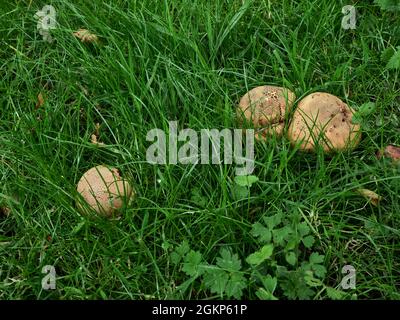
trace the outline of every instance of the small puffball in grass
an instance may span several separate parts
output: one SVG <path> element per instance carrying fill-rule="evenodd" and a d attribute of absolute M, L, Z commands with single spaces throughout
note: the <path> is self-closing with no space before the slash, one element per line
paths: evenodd
<path fill-rule="evenodd" d="M 336 96 L 328 93 L 316 92 L 307 96 L 300 101 L 293 115 L 288 131 L 288 137 L 293 145 L 299 144 L 300 149 L 307 151 L 315 151 L 317 143 L 321 146 L 325 152 L 340 151 L 350 149 L 354 149 L 360 141 L 361 137 L 361 129 L 359 124 L 352 123 L 352 118 L 355 111 Z"/>
<path fill-rule="evenodd" d="M 121 177 L 117 169 L 104 166 L 96 166 L 85 172 L 78 183 L 77 190 L 89 206 L 100 215 L 110 217 L 117 213 L 123 206 L 124 202 L 128 200 L 134 193 L 133 189 L 129 183 Z M 81 212 L 85 211 L 83 207 L 78 202 L 78 207 Z"/>
<path fill-rule="evenodd" d="M 98 39 L 97 35 L 93 34 L 93 33 L 86 29 L 80 29 L 72 34 L 79 39 L 84 43 L 98 43 L 99 39 Z"/>
<path fill-rule="evenodd" d="M 237 111 L 238 118 L 241 123 L 246 122 L 252 124 L 256 130 L 256 139 L 260 140 L 264 140 L 273 135 L 281 136 L 284 130 L 286 116 L 290 111 L 296 99 L 295 94 L 291 91 L 285 88 L 281 87 L 265 85 L 254 88 L 248 92 L 241 98 Z"/>

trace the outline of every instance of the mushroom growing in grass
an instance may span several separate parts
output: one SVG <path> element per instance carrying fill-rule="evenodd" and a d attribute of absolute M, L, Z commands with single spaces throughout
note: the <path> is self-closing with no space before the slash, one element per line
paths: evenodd
<path fill-rule="evenodd" d="M 285 118 L 290 111 L 296 98 L 294 93 L 288 89 L 281 87 L 264 85 L 254 88 L 248 92 L 241 98 L 237 111 L 238 118 L 241 123 L 252 123 L 256 131 L 256 139 L 263 140 L 272 135 L 281 136 L 283 132 L 285 124 Z"/>
<path fill-rule="evenodd" d="M 358 144 L 361 138 L 361 132 L 360 125 L 352 123 L 352 119 L 354 110 L 337 97 L 328 93 L 317 92 L 307 96 L 300 101 L 293 115 L 288 131 L 288 137 L 294 146 L 298 144 L 301 150 L 310 151 L 315 151 L 317 144 L 321 146 L 325 152 L 349 150 L 355 148 Z"/>
<path fill-rule="evenodd" d="M 387 145 L 383 150 L 379 150 L 377 154 L 378 158 L 385 157 L 390 158 L 394 164 L 400 164 L 400 147 L 399 147 L 392 145 Z"/>
<path fill-rule="evenodd" d="M 81 195 L 87 204 L 95 211 L 99 214 L 106 217 L 111 217 L 118 212 L 134 193 L 133 189 L 129 183 L 129 182 L 123 179 L 116 168 L 109 168 L 105 166 L 96 166 L 84 173 L 77 186 L 77 190 Z M 83 213 L 85 212 L 85 208 L 78 203 L 79 210 Z"/>

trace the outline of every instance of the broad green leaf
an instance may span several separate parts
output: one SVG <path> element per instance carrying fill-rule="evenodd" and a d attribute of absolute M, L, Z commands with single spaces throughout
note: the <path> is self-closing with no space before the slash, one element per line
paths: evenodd
<path fill-rule="evenodd" d="M 282 278 L 279 279 L 280 283 L 280 287 L 283 291 L 285 296 L 291 299 L 296 299 L 307 300 L 311 298 L 315 293 L 307 284 L 304 278 L 304 272 L 300 269 L 293 271 L 285 272 Z"/>
<path fill-rule="evenodd" d="M 278 300 L 274 295 L 267 291 L 263 288 L 259 288 L 256 292 L 257 297 L 261 300 Z"/>
<path fill-rule="evenodd" d="M 232 297 L 236 299 L 241 299 L 243 294 L 243 289 L 246 288 L 247 283 L 246 279 L 242 273 L 240 272 L 236 272 L 232 274 L 231 274 L 230 278 L 227 283 L 225 291 L 228 298 Z"/>
<path fill-rule="evenodd" d="M 179 264 L 179 263 L 183 257 L 189 250 L 190 249 L 187 241 L 185 239 L 171 254 L 170 256 L 171 260 L 172 263 L 176 265 Z"/>
<path fill-rule="evenodd" d="M 342 300 L 345 295 L 346 294 L 342 291 L 335 289 L 331 287 L 326 287 L 327 296 L 331 299 L 334 300 Z"/>
<path fill-rule="evenodd" d="M 287 241 L 288 241 L 293 231 L 291 227 L 287 225 L 281 228 L 272 230 L 274 243 L 279 244 L 277 245 L 283 246 L 286 240 Z"/>
<path fill-rule="evenodd" d="M 376 108 L 376 104 L 372 102 L 367 102 L 369 103 L 363 103 L 365 104 L 361 105 L 358 111 L 362 116 L 367 116 L 375 112 Z"/>
<path fill-rule="evenodd" d="M 322 255 L 317 254 L 319 253 L 313 252 L 310 256 L 309 260 L 311 264 L 318 264 L 323 263 L 325 257 L 326 256 Z"/>
<path fill-rule="evenodd" d="M 264 216 L 263 219 L 265 223 L 269 229 L 270 230 L 274 229 L 277 225 L 279 225 L 282 221 L 283 216 L 282 213 L 278 213 L 274 215 L 269 217 Z"/>
<path fill-rule="evenodd" d="M 257 177 L 253 175 L 248 175 L 250 176 L 236 176 L 235 179 L 235 183 L 240 186 L 245 187 L 251 187 L 252 185 L 253 184 L 259 181 L 258 177 Z"/>
<path fill-rule="evenodd" d="M 220 255 L 222 256 L 217 258 L 217 266 L 218 266 L 223 269 L 230 272 L 235 272 L 240 270 L 241 268 L 241 262 L 239 259 L 237 254 L 233 254 L 228 250 L 224 248 L 223 250 L 222 248 Z"/>
<path fill-rule="evenodd" d="M 168 241 L 165 240 L 165 242 L 164 240 L 161 246 L 165 251 L 168 251 L 170 249 L 171 245 Z"/>
<path fill-rule="evenodd" d="M 273 293 L 275 291 L 277 284 L 277 278 L 270 276 L 272 275 L 267 275 L 266 277 L 262 279 L 262 282 L 265 288 L 268 292 Z"/>
<path fill-rule="evenodd" d="M 236 200 L 241 200 L 249 198 L 250 192 L 249 188 L 243 186 L 235 185 L 234 184 L 232 191 L 233 191 L 233 195 Z"/>
<path fill-rule="evenodd" d="M 327 270 L 326 269 L 323 265 L 317 264 L 315 266 L 314 264 L 312 268 L 314 271 L 315 275 L 319 277 L 320 278 L 324 278 L 326 274 Z"/>
<path fill-rule="evenodd" d="M 178 290 L 181 292 L 185 292 L 188 288 L 197 278 L 197 276 L 193 277 L 191 277 L 183 283 L 177 287 L 177 291 Z"/>
<path fill-rule="evenodd" d="M 315 240 L 313 236 L 311 235 L 304 237 L 302 240 L 303 243 L 306 248 L 311 248 L 314 243 Z"/>
<path fill-rule="evenodd" d="M 300 238 L 293 234 L 292 234 L 291 238 L 290 236 L 287 243 L 285 247 L 285 250 L 288 251 L 294 250 L 296 247 L 300 242 Z"/>
<path fill-rule="evenodd" d="M 201 273 L 202 270 L 199 267 L 201 263 L 202 260 L 202 256 L 200 252 L 196 252 L 192 250 L 185 256 L 182 271 L 186 273 L 187 275 L 191 276 L 195 276 Z"/>
<path fill-rule="evenodd" d="M 291 251 L 292 252 L 288 252 L 285 257 L 287 262 L 291 265 L 294 266 L 296 264 L 297 260 L 296 254 L 295 253 Z"/>
<path fill-rule="evenodd" d="M 188 253 L 190 249 L 189 246 L 188 242 L 185 240 L 176 248 L 176 252 L 182 256 L 183 256 L 187 253 Z"/>
<path fill-rule="evenodd" d="M 312 272 L 306 272 L 306 276 L 305 274 L 304 279 L 308 286 L 312 287 L 323 286 L 323 282 L 313 276 Z"/>
<path fill-rule="evenodd" d="M 374 3 L 380 6 L 382 10 L 393 11 L 400 11 L 400 4 L 398 0 L 375 0 Z"/>
<path fill-rule="evenodd" d="M 251 234 L 256 237 L 258 237 L 261 242 L 270 242 L 271 240 L 271 232 L 268 228 L 264 227 L 261 223 L 254 223 L 252 227 Z"/>
<path fill-rule="evenodd" d="M 390 59 L 394 54 L 397 51 L 392 47 L 387 47 L 387 48 L 383 50 L 381 54 L 381 58 L 382 62 L 386 63 L 387 64 Z"/>
<path fill-rule="evenodd" d="M 183 257 L 179 255 L 175 252 L 172 252 L 170 255 L 170 259 L 172 263 L 172 264 L 177 265 L 178 265 L 182 258 Z"/>
<path fill-rule="evenodd" d="M 247 283 L 245 278 L 242 272 L 240 272 L 241 266 L 241 262 L 237 254 L 232 254 L 228 249 L 224 248 L 220 250 L 220 257 L 217 258 L 217 266 L 208 266 L 205 270 L 204 281 L 206 287 L 210 289 L 212 293 L 218 293 L 221 297 L 225 296 L 229 298 L 233 297 L 239 300 L 242 296 L 242 290 L 246 287 Z"/>
<path fill-rule="evenodd" d="M 396 48 L 398 49 L 397 50 L 389 60 L 386 67 L 388 70 L 393 69 L 400 69 L 400 46 Z"/>
<path fill-rule="evenodd" d="M 297 229 L 299 233 L 300 237 L 303 237 L 310 233 L 310 228 L 307 224 L 306 222 L 304 222 L 300 223 L 297 227 Z"/>
<path fill-rule="evenodd" d="M 255 265 L 259 265 L 260 264 L 267 259 L 270 258 L 273 252 L 273 248 L 274 248 L 272 244 L 267 244 L 269 245 L 264 245 L 260 250 L 248 256 L 246 260 L 249 264 Z"/>
<path fill-rule="evenodd" d="M 204 275 L 204 284 L 205 284 L 207 288 L 209 288 L 212 293 L 216 293 L 222 297 L 229 279 L 229 274 L 224 271 L 220 269 L 216 268 L 214 269 L 207 269 L 207 271 Z"/>

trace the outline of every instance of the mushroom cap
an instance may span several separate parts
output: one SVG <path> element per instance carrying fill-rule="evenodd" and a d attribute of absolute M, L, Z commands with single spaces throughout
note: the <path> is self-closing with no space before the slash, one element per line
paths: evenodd
<path fill-rule="evenodd" d="M 397 165 L 397 164 L 400 165 L 400 147 L 393 145 L 387 145 L 386 147 L 381 149 L 377 151 L 376 155 L 378 159 L 381 159 L 382 157 L 391 159 L 392 163 L 392 164 Z"/>
<path fill-rule="evenodd" d="M 241 123 L 245 122 L 249 123 L 253 123 L 254 128 L 256 128 L 256 138 L 259 140 L 265 140 L 267 137 L 272 135 L 281 136 L 283 132 L 285 124 L 284 123 L 286 116 L 291 110 L 296 98 L 294 93 L 288 89 L 282 87 L 265 85 L 254 88 L 245 94 L 240 100 L 237 110 L 238 117 Z"/>
<path fill-rule="evenodd" d="M 307 151 L 314 151 L 316 142 L 323 147 L 324 152 L 339 151 L 356 148 L 361 138 L 361 129 L 359 124 L 353 124 L 352 121 L 354 110 L 337 97 L 329 93 L 317 92 L 307 96 L 300 101 L 293 115 L 291 123 L 288 130 L 288 137 L 294 146 L 300 142 L 300 149 Z"/>
<path fill-rule="evenodd" d="M 122 179 L 117 169 L 115 168 L 109 168 L 101 165 L 92 168 L 85 172 L 79 181 L 77 186 L 77 190 L 82 196 L 89 206 L 99 214 L 108 217 L 112 216 L 115 213 L 124 205 L 124 198 L 129 199 L 133 193 L 133 189 L 127 181 Z M 78 207 L 81 212 L 84 212 L 84 208 L 78 204 Z"/>

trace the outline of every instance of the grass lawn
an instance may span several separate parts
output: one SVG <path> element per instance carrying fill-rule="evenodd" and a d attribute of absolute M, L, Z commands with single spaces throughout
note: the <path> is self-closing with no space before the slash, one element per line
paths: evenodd
<path fill-rule="evenodd" d="M 385 10 L 371 1 L 295 0 L 211 1 L 199 0 L 17 1 L 5 0 L 0 5 L 0 222 L 0 299 L 376 299 L 400 299 L 400 168 L 388 159 L 377 159 L 376 152 L 389 144 L 400 145 L 400 101 L 399 68 L 386 68 L 400 42 L 400 11 Z M 147 134 L 154 127 L 168 131 L 168 121 L 178 121 L 178 129 L 238 129 L 235 113 L 239 100 L 249 89 L 265 84 L 284 86 L 296 93 L 297 102 L 312 92 L 321 91 L 336 95 L 356 110 L 369 101 L 375 103 L 376 111 L 362 118 L 362 140 L 355 150 L 327 155 L 322 152 L 304 153 L 292 146 L 287 138 L 271 138 L 255 144 L 255 171 L 251 174 L 259 179 L 249 187 L 237 185 L 234 164 L 187 165 L 179 164 L 156 165 L 146 162 Z M 137 196 L 125 206 L 119 218 L 110 219 L 81 215 L 76 208 L 76 186 L 84 171 L 101 164 L 117 167 L 134 187 Z M 48 3 L 56 9 L 57 28 L 50 31 L 53 42 L 44 41 L 33 15 Z M 357 13 L 355 30 L 341 28 L 344 5 L 354 5 Z M 52 265 L 56 272 L 56 289 L 47 291 L 42 287 L 43 267 Z M 97 43 L 83 43 L 72 34 L 82 27 L 99 36 Z M 355 191 L 360 188 L 372 190 L 383 198 L 376 207 Z M 96 130 L 102 146 L 91 143 L 91 137 Z M 351 266 L 350 274 L 341 273 L 344 266 Z M 39 92 L 43 97 L 43 103 L 38 103 Z"/>

